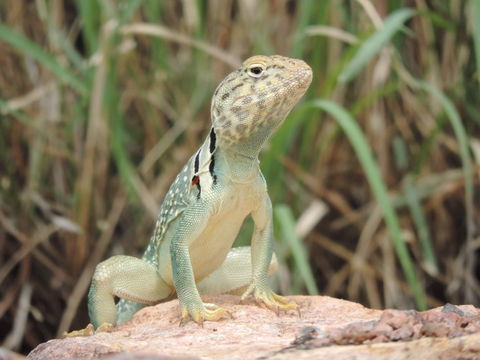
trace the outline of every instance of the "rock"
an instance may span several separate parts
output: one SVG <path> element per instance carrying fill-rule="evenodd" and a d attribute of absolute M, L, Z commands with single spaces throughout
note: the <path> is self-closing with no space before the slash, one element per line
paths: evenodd
<path fill-rule="evenodd" d="M 224 295 L 213 297 L 205 297 L 204 301 L 215 303 L 230 310 L 235 318 L 215 322 L 206 322 L 201 326 L 191 322 L 179 327 L 179 309 L 177 299 L 138 311 L 132 320 L 115 328 L 110 333 L 100 333 L 90 336 L 51 340 L 36 347 L 29 355 L 31 360 L 56 359 L 108 359 L 112 360 L 131 359 L 145 360 L 176 359 L 247 359 L 264 357 L 270 359 L 333 358 L 337 360 L 348 359 L 480 359 L 480 310 L 470 305 L 457 307 L 452 305 L 424 312 L 389 310 L 384 311 L 368 309 L 359 304 L 324 296 L 289 296 L 301 306 L 301 318 L 296 312 L 282 313 L 278 316 L 273 312 L 259 307 L 252 303 L 239 304 L 239 297 Z"/>

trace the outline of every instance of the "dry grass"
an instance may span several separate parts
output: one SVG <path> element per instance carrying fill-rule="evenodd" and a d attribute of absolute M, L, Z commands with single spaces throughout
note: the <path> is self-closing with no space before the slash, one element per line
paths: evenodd
<path fill-rule="evenodd" d="M 430 308 L 447 302 L 480 304 L 478 249 L 480 243 L 479 224 L 480 120 L 480 27 L 472 20 L 480 18 L 480 7 L 473 1 L 292 1 L 283 0 L 261 1 L 212 0 L 208 1 L 19 0 L 0 4 L 0 221 L 0 335 L 4 346 L 24 352 L 67 329 L 83 327 L 87 321 L 85 297 L 94 265 L 113 253 L 140 254 L 150 236 L 160 201 L 174 176 L 202 139 L 209 126 L 209 100 L 217 83 L 244 58 L 256 53 L 289 55 L 305 59 L 314 68 L 314 80 L 304 106 L 294 111 L 261 158 L 276 213 L 278 252 L 283 264 L 278 285 L 284 293 L 313 292 L 351 299 L 372 307 L 414 307 L 415 303 L 394 238 L 407 245 L 407 257 L 413 259 L 413 273 Z M 353 114 L 373 154 L 398 228 L 389 226 L 382 203 L 351 142 L 335 118 L 311 106 L 311 99 L 330 99 Z M 368 59 L 347 83 L 346 70 L 368 41 L 384 34 L 384 23 L 400 6 L 418 10 L 378 49 L 367 52 Z M 248 228 L 240 236 L 239 243 L 248 241 Z"/>

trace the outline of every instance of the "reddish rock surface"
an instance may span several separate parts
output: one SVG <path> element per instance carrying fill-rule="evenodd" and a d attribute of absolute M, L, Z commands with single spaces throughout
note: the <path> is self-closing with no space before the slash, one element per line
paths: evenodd
<path fill-rule="evenodd" d="M 350 359 L 480 359 L 480 310 L 470 305 L 457 307 L 449 306 L 421 313 L 392 310 L 383 311 L 368 309 L 356 303 L 322 296 L 315 297 L 295 296 L 291 298 L 301 305 L 302 313 L 301 319 L 295 312 L 277 314 L 252 304 L 239 304 L 239 297 L 225 296 L 205 297 L 204 301 L 215 303 L 226 308 L 232 312 L 234 319 L 227 319 L 217 322 L 205 322 L 203 327 L 192 322 L 180 327 L 178 304 L 176 300 L 146 308 L 137 313 L 131 321 L 115 328 L 110 333 L 99 333 L 91 336 L 51 340 L 40 345 L 29 354 L 29 358 L 36 360 L 51 359 L 136 359 L 151 360 L 176 358 L 189 359 L 255 359 L 261 357 L 265 359 L 315 358 Z"/>

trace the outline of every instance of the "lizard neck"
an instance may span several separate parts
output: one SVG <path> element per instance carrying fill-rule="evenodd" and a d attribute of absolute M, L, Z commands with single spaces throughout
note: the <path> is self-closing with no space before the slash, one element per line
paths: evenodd
<path fill-rule="evenodd" d="M 217 139 L 215 129 L 212 127 L 207 138 L 192 158 L 192 162 L 193 172 L 192 181 L 200 182 L 204 183 L 205 179 L 198 178 L 206 175 L 214 184 L 217 180 L 217 176 L 225 176 L 227 180 L 236 183 L 249 183 L 259 176 L 260 172 L 259 166 L 258 155 L 263 141 L 259 144 L 247 141 L 242 142 L 236 146 L 226 146 L 221 139 Z"/>
<path fill-rule="evenodd" d="M 253 124 L 249 130 L 242 132 L 238 131 L 234 134 L 236 137 L 235 141 L 224 141 L 223 137 L 219 135 L 219 142 L 226 151 L 233 153 L 240 154 L 247 158 L 253 158 L 257 159 L 262 148 L 278 126 L 283 122 L 283 118 L 274 118 L 272 117 L 260 125 Z"/>
<path fill-rule="evenodd" d="M 258 156 L 250 156 L 240 152 L 238 152 L 230 148 L 225 149 L 221 148 L 218 148 L 216 154 L 224 169 L 225 174 L 233 183 L 247 183 L 252 181 L 257 178 L 260 173 Z"/>

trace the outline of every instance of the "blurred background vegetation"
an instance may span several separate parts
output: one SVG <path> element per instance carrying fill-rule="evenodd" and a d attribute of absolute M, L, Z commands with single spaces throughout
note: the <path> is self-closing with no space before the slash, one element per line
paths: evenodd
<path fill-rule="evenodd" d="M 277 251 L 282 264 L 276 284 L 284 294 L 321 294 L 354 300 L 372 308 L 423 308 L 439 306 L 447 302 L 480 304 L 479 266 L 480 172 L 480 1 L 323 0 L 209 0 L 20 0 L 0 2 L 0 344 L 23 352 L 71 328 L 83 328 L 87 322 L 85 296 L 95 264 L 113 254 L 140 255 L 151 234 L 160 202 L 174 176 L 201 142 L 209 128 L 209 102 L 215 86 L 244 59 L 254 54 L 281 54 L 304 59 L 313 67 L 314 80 L 304 102 L 296 108 L 262 154 L 262 165 L 274 205 Z M 251 224 L 247 223 L 237 242 L 248 243 Z"/>

